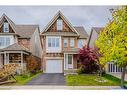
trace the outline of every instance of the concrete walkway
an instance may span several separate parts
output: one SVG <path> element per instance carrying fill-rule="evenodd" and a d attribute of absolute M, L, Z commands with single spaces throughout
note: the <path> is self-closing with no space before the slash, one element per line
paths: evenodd
<path fill-rule="evenodd" d="M 108 73 L 111 75 L 120 79 L 121 79 L 121 73 Z M 125 76 L 125 81 L 127 81 L 127 73 Z"/>
<path fill-rule="evenodd" d="M 25 85 L 66 85 L 64 74 L 60 74 L 56 73 L 55 75 L 55 73 L 51 74 L 52 73 L 47 74 L 49 73 L 46 73 L 42 74 L 37 77 L 33 79 Z"/>
<path fill-rule="evenodd" d="M 35 85 L 31 85 L 29 86 L 0 86 L 0 90 L 11 90 L 15 89 L 16 90 L 21 89 L 25 90 L 32 89 L 37 89 L 37 90 L 41 89 L 45 89 L 56 90 L 56 89 L 61 90 L 122 90 L 120 86 L 56 86 L 52 85 L 48 86 L 41 86 L 37 85 L 39 86 Z"/>

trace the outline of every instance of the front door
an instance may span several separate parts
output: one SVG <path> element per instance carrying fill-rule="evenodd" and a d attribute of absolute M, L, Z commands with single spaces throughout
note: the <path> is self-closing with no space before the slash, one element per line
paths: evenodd
<path fill-rule="evenodd" d="M 73 55 L 69 54 L 68 57 L 68 69 L 73 69 Z"/>

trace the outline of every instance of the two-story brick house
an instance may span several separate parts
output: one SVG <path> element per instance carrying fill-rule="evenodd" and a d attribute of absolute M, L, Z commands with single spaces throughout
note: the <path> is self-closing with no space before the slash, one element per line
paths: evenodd
<path fill-rule="evenodd" d="M 83 27 L 81 26 L 77 27 L 79 26 L 74 27 L 60 11 L 59 11 L 48 24 L 41 33 L 41 39 L 43 47 L 42 60 L 42 68 L 45 73 L 65 73 L 65 72 L 70 70 L 74 70 L 78 68 L 78 62 L 77 55 L 80 48 L 86 44 L 87 44 L 88 35 Z"/>
<path fill-rule="evenodd" d="M 9 18 L 4 14 L 3 14 L 0 20 L 0 67 L 3 68 L 1 67 L 5 64 L 12 63 L 16 63 L 21 64 L 23 70 L 24 69 L 26 68 L 26 63 L 28 62 L 27 59 L 30 55 L 34 56 L 37 61 L 38 59 L 38 63 L 40 59 L 41 60 L 42 49 L 41 42 L 40 38 L 39 25 L 22 25 L 16 24 Z"/>

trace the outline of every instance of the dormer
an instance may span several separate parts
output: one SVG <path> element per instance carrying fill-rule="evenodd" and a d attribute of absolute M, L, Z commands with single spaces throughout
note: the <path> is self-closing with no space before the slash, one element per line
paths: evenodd
<path fill-rule="evenodd" d="M 67 32 L 67 33 L 70 32 L 78 36 L 79 36 L 79 34 L 75 29 L 73 26 L 68 20 L 62 13 L 63 12 L 58 11 L 57 13 L 47 25 L 44 29 L 41 34 L 43 35 L 44 34 L 47 32 L 52 33 L 50 32 L 55 32 L 58 34 L 60 33 L 57 33 L 57 32 L 61 32 L 61 36 L 63 31 L 64 33 Z"/>
<path fill-rule="evenodd" d="M 0 33 L 5 33 L 3 34 L 10 33 L 16 33 L 15 29 L 15 25 L 13 21 L 4 14 L 3 14 L 0 20 Z"/>

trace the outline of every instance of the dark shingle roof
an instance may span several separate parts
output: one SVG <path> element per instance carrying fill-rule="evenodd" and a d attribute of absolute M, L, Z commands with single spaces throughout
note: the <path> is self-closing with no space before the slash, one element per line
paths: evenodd
<path fill-rule="evenodd" d="M 93 32 L 94 29 L 98 34 L 99 36 L 100 32 L 105 28 L 103 27 L 92 27 L 91 31 L 88 42 L 88 46 L 90 43 L 90 42 Z"/>
<path fill-rule="evenodd" d="M 101 31 L 105 28 L 103 27 L 92 27 L 93 31 L 94 29 L 99 35 L 100 31 Z"/>
<path fill-rule="evenodd" d="M 0 19 L 0 24 L 1 26 L 5 19 L 6 19 L 14 31 L 15 32 L 14 35 L 17 35 L 21 37 L 22 38 L 30 38 L 35 31 L 37 27 L 40 27 L 37 25 L 18 25 L 14 23 L 11 19 L 4 14 L 3 14 L 1 18 Z M 7 33 L 5 34 L 9 34 L 11 33 Z M 1 34 L 3 34 L 2 32 Z"/>
<path fill-rule="evenodd" d="M 30 38 L 35 31 L 38 26 L 39 25 L 16 25 L 16 31 L 19 36 L 21 36 L 21 38 Z"/>
<path fill-rule="evenodd" d="M 85 27 L 79 26 L 81 27 L 74 27 L 75 29 L 79 34 L 79 35 L 77 33 L 73 32 L 44 32 L 40 35 L 45 35 L 49 36 L 53 35 L 51 36 L 79 36 L 80 39 L 81 38 L 88 38 L 89 37 L 87 33 L 84 28 Z"/>
<path fill-rule="evenodd" d="M 79 34 L 80 35 L 79 38 L 88 38 L 89 37 L 83 26 L 77 26 L 79 27 L 74 27 Z"/>
<path fill-rule="evenodd" d="M 17 43 L 15 43 L 13 44 L 8 46 L 8 47 L 1 49 L 0 50 L 1 51 L 23 51 L 30 52 L 28 49 L 22 46 Z"/>

